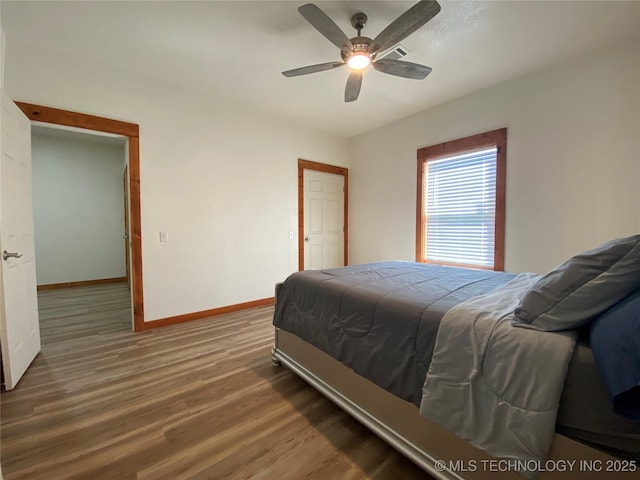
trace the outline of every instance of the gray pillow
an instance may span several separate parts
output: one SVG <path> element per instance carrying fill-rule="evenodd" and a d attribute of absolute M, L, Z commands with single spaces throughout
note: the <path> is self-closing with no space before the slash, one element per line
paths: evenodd
<path fill-rule="evenodd" d="M 594 249 L 582 253 L 571 258 L 536 282 L 523 297 L 515 312 L 516 326 L 548 331 L 558 331 L 576 328 L 587 323 L 640 287 L 640 235 L 611 240 Z"/>

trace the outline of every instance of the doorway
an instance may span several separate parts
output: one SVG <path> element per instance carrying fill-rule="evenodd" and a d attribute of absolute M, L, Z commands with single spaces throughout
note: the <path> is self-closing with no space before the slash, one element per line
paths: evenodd
<path fill-rule="evenodd" d="M 126 282 L 126 249 L 121 237 L 125 232 L 124 195 L 122 177 L 126 162 L 126 140 L 121 136 L 109 136 L 95 132 L 51 125 L 33 124 L 31 129 L 32 185 L 33 212 L 37 287 L 38 291 L 64 288 Z"/>
<path fill-rule="evenodd" d="M 340 167 L 299 159 L 298 164 L 298 228 L 299 270 L 310 269 L 332 268 L 348 264 L 348 169 Z"/>
<path fill-rule="evenodd" d="M 123 136 L 127 141 L 128 187 L 129 211 L 129 220 L 130 224 L 129 239 L 131 271 L 130 280 L 132 285 L 131 292 L 133 308 L 133 331 L 140 331 L 144 329 L 144 311 L 142 278 L 140 191 L 139 140 L 139 125 L 131 123 L 64 110 L 19 102 L 14 102 L 32 122 L 69 127 Z"/>

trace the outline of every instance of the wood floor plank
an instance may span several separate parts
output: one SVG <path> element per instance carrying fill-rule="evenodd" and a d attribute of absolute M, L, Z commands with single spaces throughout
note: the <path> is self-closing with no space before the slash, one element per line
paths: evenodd
<path fill-rule="evenodd" d="M 130 294 L 125 283 L 43 291 L 38 293 L 43 349 L 14 391 L 1 393 L 0 457 L 5 480 L 30 479 L 115 479 L 119 480 L 206 479 L 429 479 L 427 475 L 287 369 L 272 367 L 269 353 L 273 342 L 272 307 L 263 307 L 138 333 L 131 332 Z"/>

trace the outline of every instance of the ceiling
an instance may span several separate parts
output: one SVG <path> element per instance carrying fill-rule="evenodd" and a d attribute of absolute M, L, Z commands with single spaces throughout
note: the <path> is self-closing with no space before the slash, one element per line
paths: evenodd
<path fill-rule="evenodd" d="M 339 51 L 296 12 L 305 1 L 111 1 L 105 2 L 1 1 L 2 24 L 10 50 L 11 38 L 16 38 L 191 89 L 220 100 L 242 104 L 271 115 L 286 118 L 317 129 L 348 137 L 362 133 L 438 104 L 625 39 L 640 38 L 640 1 L 441 1 L 442 11 L 432 20 L 401 43 L 410 52 L 403 60 L 429 65 L 434 70 L 425 80 L 417 81 L 385 75 L 367 67 L 358 101 L 346 105 L 343 100 L 348 67 L 294 78 L 284 78 L 280 72 L 301 66 L 339 60 Z M 373 38 L 415 1 L 376 1 L 316 2 L 350 37 L 355 36 L 349 17 L 360 10 L 370 18 L 362 34 Z"/>

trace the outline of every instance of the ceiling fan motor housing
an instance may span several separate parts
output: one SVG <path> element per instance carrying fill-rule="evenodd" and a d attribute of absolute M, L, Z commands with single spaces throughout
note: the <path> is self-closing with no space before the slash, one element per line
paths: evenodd
<path fill-rule="evenodd" d="M 353 50 L 350 52 L 342 50 L 341 53 L 342 59 L 346 61 L 350 57 L 354 55 L 366 55 L 370 56 L 372 60 L 375 58 L 375 54 L 369 54 L 368 51 L 369 46 L 373 40 L 367 37 L 360 36 L 349 39 L 353 45 Z"/>

